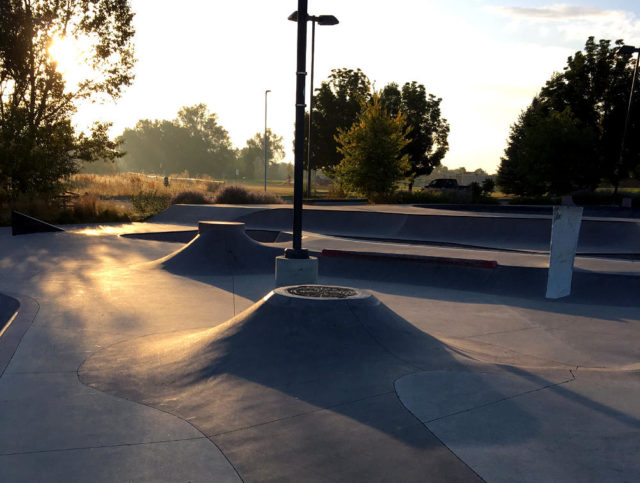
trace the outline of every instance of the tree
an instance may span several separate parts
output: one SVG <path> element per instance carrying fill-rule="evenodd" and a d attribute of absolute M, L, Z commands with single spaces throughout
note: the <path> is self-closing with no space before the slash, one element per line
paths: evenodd
<path fill-rule="evenodd" d="M 619 39 L 612 48 L 610 40 L 600 40 L 597 44 L 591 36 L 585 44 L 584 52 L 579 51 L 569 58 L 562 73 L 555 73 L 512 128 L 508 146 L 500 170 L 499 184 L 508 191 L 516 193 L 539 192 L 542 186 L 551 187 L 558 195 L 561 185 L 566 189 L 593 188 L 604 178 L 616 184 L 640 165 L 640 111 L 638 105 L 639 86 L 634 94 L 634 103 L 625 152 L 621 163 L 620 154 L 622 135 L 633 71 L 630 55 L 618 55 L 617 48 L 624 43 Z M 584 144 L 593 150 L 585 153 L 585 158 L 580 169 L 570 165 L 538 170 L 541 177 L 563 172 L 574 177 L 564 184 L 555 179 L 547 178 L 538 180 L 531 186 L 525 185 L 533 179 L 527 173 L 527 169 L 518 167 L 517 163 L 529 159 L 535 154 L 525 150 L 533 148 L 532 140 L 541 137 L 527 131 L 531 129 L 545 128 L 559 122 L 575 136 L 582 132 Z M 554 164 L 579 162 L 569 154 L 570 149 L 580 148 L 578 141 L 569 136 L 563 140 L 551 135 L 547 144 L 552 144 L 564 154 L 556 157 Z M 545 140 L 540 138 L 536 149 L 545 149 Z"/>
<path fill-rule="evenodd" d="M 339 129 L 348 129 L 356 120 L 362 108 L 363 102 L 370 98 L 370 82 L 366 75 L 359 69 L 354 70 L 343 68 L 332 70 L 328 80 L 321 83 L 314 96 L 312 123 L 312 169 L 330 169 L 338 165 L 341 159 L 337 149 L 335 137 Z M 308 116 L 307 114 L 305 134 L 308 132 Z M 305 150 L 308 143 L 305 142 Z"/>
<path fill-rule="evenodd" d="M 371 199 L 383 197 L 393 191 L 397 181 L 403 178 L 409 168 L 408 155 L 402 153 L 409 142 L 406 137 L 407 132 L 405 115 L 399 112 L 393 117 L 389 115 L 380 100 L 379 94 L 375 94 L 370 102 L 365 105 L 356 122 L 348 129 L 339 129 L 336 138 L 339 153 L 344 157 L 336 169 L 337 177 L 346 189 L 362 194 Z"/>
<path fill-rule="evenodd" d="M 577 119 L 568 107 L 561 112 L 548 109 L 543 102 L 534 99 L 533 103 L 520 117 L 517 123 L 512 127 L 507 147 L 498 172 L 498 183 L 506 193 L 529 196 L 537 196 L 547 194 L 562 195 L 579 189 L 596 187 L 598 179 L 598 133 L 594 129 Z"/>
<path fill-rule="evenodd" d="M 251 138 L 246 141 L 246 145 L 241 151 L 239 157 L 242 175 L 248 178 L 256 178 L 264 174 L 264 133 L 258 132 Z M 282 137 L 276 135 L 269 129 L 267 129 L 267 138 L 268 142 L 267 149 L 267 158 L 268 168 L 277 163 L 284 157 L 284 148 L 282 142 Z"/>
<path fill-rule="evenodd" d="M 12 197 L 25 192 L 52 193 L 62 188 L 61 180 L 78 171 L 80 162 L 101 159 L 114 159 L 119 156 L 117 145 L 107 137 L 108 124 L 95 123 L 89 134 L 76 133 L 70 120 L 78 104 L 105 96 L 115 98 L 119 97 L 122 87 L 130 85 L 133 78 L 133 15 L 127 0 L 69 0 L 62 2 L 55 0 L 3 0 L 0 4 L 0 189 Z M 57 62 L 48 52 L 53 43 L 64 40 L 82 42 L 90 72 L 75 84 L 67 81 L 59 71 Z"/>
<path fill-rule="evenodd" d="M 183 107 L 179 110 L 177 118 L 173 120 L 139 120 L 134 129 L 125 129 L 119 139 L 127 150 L 123 160 L 129 170 L 163 174 L 177 173 L 186 170 L 193 174 L 207 174 L 216 177 L 227 177 L 232 175 L 235 167 L 236 155 L 227 131 L 217 123 L 217 114 L 210 112 L 205 104 Z"/>
<path fill-rule="evenodd" d="M 417 176 L 430 174 L 436 166 L 439 166 L 448 149 L 449 124 L 441 115 L 440 106 L 442 99 L 436 97 L 432 94 L 427 94 L 424 86 L 413 81 L 405 83 L 401 91 L 396 83 L 392 83 L 384 87 L 381 93 L 381 101 L 389 112 L 402 112 L 410 129 L 407 135 L 409 142 L 405 148 L 404 153 L 408 155 L 410 167 L 408 173 L 408 187 L 410 192 Z"/>

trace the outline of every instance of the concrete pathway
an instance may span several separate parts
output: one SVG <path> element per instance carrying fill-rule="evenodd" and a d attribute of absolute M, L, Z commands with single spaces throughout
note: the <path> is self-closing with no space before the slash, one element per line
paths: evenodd
<path fill-rule="evenodd" d="M 150 399 L 143 388 L 125 398 L 82 384 L 77 373 L 84 364 L 128 344 L 169 335 L 179 342 L 181 333 L 192 334 L 211 329 L 241 313 L 274 288 L 273 273 L 235 271 L 196 275 L 165 270 L 152 261 L 171 255 L 181 244 L 119 237 L 106 231 L 10 236 L 9 229 L 0 229 L 0 292 L 20 302 L 16 317 L 12 302 L 3 296 L 0 325 L 11 319 L 0 340 L 0 481 L 301 481 L 468 481 L 476 477 L 488 481 L 640 481 L 640 299 L 624 292 L 617 298 L 595 297 L 604 286 L 592 286 L 593 298 L 549 301 L 525 292 L 494 291 L 459 286 L 460 271 L 447 284 L 423 279 L 427 276 L 447 277 L 448 268 L 421 272 L 418 282 L 392 271 L 385 277 L 346 260 L 339 263 L 349 276 L 342 275 L 328 260 L 320 282 L 368 289 L 398 317 L 432 339 L 455 365 L 419 364 L 392 377 L 392 387 L 360 399 L 347 398 L 342 406 L 307 398 L 302 411 L 277 418 L 259 416 L 267 396 L 243 399 L 243 411 L 227 405 L 228 417 L 255 418 L 240 431 L 210 431 L 206 414 L 190 420 L 172 399 Z M 376 243 L 375 251 L 493 259 L 514 267 L 545 268 L 541 255 Z M 631 285 L 639 277 L 636 262 L 607 259 L 580 259 L 581 269 L 605 277 L 622 273 Z M 371 251 L 371 243 L 309 234 L 306 240 L 312 249 L 333 248 Z M 382 337 L 381 347 L 399 353 L 390 338 Z M 208 401 L 219 397 L 213 388 L 197 397 Z"/>

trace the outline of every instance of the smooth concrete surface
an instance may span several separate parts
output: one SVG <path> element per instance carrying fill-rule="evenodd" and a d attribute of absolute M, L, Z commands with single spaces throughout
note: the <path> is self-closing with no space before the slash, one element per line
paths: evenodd
<path fill-rule="evenodd" d="M 10 237 L 10 229 L 0 227 L 0 292 L 20 302 L 17 315 L 0 340 L 0 362 L 5 361 L 0 383 L 0 481 L 474 481 L 639 481 L 640 409 L 640 271 L 634 260 L 577 257 L 573 295 L 559 300 L 544 299 L 547 263 L 543 254 L 366 241 L 305 233 L 305 244 L 319 260 L 319 283 L 368 290 L 380 304 L 330 308 L 331 331 L 322 323 L 324 310 L 299 310 L 295 317 L 276 317 L 265 327 L 254 317 L 264 310 L 279 312 L 262 298 L 274 288 L 273 253 L 281 254 L 286 243 L 260 244 L 237 232 L 234 245 L 203 233 L 190 244 L 120 237 L 129 228 L 139 232 L 178 229 L 174 219 L 161 223 L 79 228 L 71 232 Z M 497 260 L 496 270 L 449 266 L 322 258 L 324 248 Z M 242 210 L 219 208 L 221 221 L 233 221 Z"/>
<path fill-rule="evenodd" d="M 583 208 L 574 206 L 555 206 L 553 210 L 552 230 L 550 248 L 550 258 L 547 284 L 546 297 L 556 299 L 570 295 L 572 281 L 574 262 L 576 254 L 582 218 Z"/>
<path fill-rule="evenodd" d="M 277 287 L 301 284 L 315 284 L 318 280 L 318 258 L 312 256 L 305 259 L 290 259 L 282 255 L 275 258 L 275 284 Z"/>
<path fill-rule="evenodd" d="M 20 305 L 19 301 L 14 298 L 9 296 L 5 294 L 0 293 L 0 336 L 7 329 L 17 314 L 18 309 Z"/>
<path fill-rule="evenodd" d="M 304 209 L 303 229 L 314 233 L 370 239 L 378 239 L 456 245 L 481 248 L 537 251 L 548 251 L 551 236 L 552 216 L 509 213 L 466 212 L 439 210 L 409 206 L 356 206 L 308 207 Z M 153 222 L 195 225 L 199 221 L 209 219 L 244 222 L 248 229 L 257 229 L 281 231 L 291 229 L 292 208 L 281 205 L 256 205 L 251 207 L 204 205 L 174 205 L 170 209 L 154 218 Z M 577 250 L 581 254 L 613 253 L 640 255 L 640 220 L 633 218 L 585 217 L 582 222 Z"/>

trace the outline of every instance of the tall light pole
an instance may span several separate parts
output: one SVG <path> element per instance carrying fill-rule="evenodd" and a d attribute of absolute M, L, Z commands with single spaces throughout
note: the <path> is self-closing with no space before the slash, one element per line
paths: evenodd
<path fill-rule="evenodd" d="M 621 145 L 619 161 L 614 173 L 615 177 L 615 185 L 614 194 L 617 194 L 619 185 L 620 171 L 623 166 L 624 150 L 630 119 L 630 115 L 638 67 L 640 60 L 640 48 L 636 48 L 628 45 L 624 45 L 618 49 L 618 54 L 623 55 L 631 55 L 635 53 L 638 53 L 633 74 L 631 87 L 625 120 Z"/>
<path fill-rule="evenodd" d="M 297 52 L 296 85 L 295 145 L 294 166 L 294 193 L 293 216 L 293 248 L 285 250 L 285 257 L 291 259 L 309 259 L 308 251 L 301 248 L 302 228 L 302 200 L 304 137 L 305 88 L 306 72 L 307 18 L 307 0 L 298 0 L 298 13 L 301 21 L 297 23 Z"/>
<path fill-rule="evenodd" d="M 267 192 L 267 162 L 268 164 L 267 158 L 268 148 L 267 125 L 267 94 L 272 91 L 268 90 L 265 90 L 265 116 L 264 139 L 264 191 Z"/>
<path fill-rule="evenodd" d="M 314 63 L 315 41 L 315 26 L 317 22 L 320 25 L 335 25 L 339 23 L 338 19 L 334 16 L 330 15 L 321 15 L 319 16 L 307 15 L 307 19 L 312 22 L 312 38 L 311 61 L 310 88 L 309 117 L 308 143 L 307 148 L 307 198 L 311 198 L 311 177 L 312 155 L 312 121 L 314 85 Z M 298 22 L 298 12 L 296 11 L 289 16 L 289 20 Z"/>

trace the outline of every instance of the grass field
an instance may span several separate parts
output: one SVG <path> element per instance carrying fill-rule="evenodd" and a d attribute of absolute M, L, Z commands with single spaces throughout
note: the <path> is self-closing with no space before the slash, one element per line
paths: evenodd
<path fill-rule="evenodd" d="M 226 182 L 207 177 L 189 178 L 180 175 L 170 176 L 167 186 L 163 177 L 136 173 L 119 173 L 110 175 L 80 174 L 73 175 L 67 184 L 67 195 L 48 200 L 23 198 L 14 202 L 13 208 L 52 223 L 120 222 L 144 220 L 165 209 L 173 203 L 215 203 L 218 196 L 218 203 L 273 203 L 281 200 L 290 201 L 293 196 L 293 183 L 285 180 L 267 180 L 267 190 L 265 194 L 263 179 Z M 622 197 L 633 197 L 633 207 L 640 206 L 640 186 L 622 186 L 617 197 L 613 197 L 613 188 L 603 187 L 591 193 L 576 194 L 573 199 L 577 204 L 590 205 L 605 205 L 618 204 Z M 412 194 L 400 189 L 389 202 L 406 203 L 458 203 L 471 201 L 462 199 L 451 199 L 441 194 L 417 190 Z M 558 200 L 544 197 L 532 198 L 518 198 L 494 191 L 484 202 L 528 204 L 555 204 Z M 312 198 L 337 198 L 347 196 L 335 186 L 326 181 L 313 183 Z M 0 225 L 10 225 L 10 206 L 6 203 L 0 206 Z M 238 185 L 242 188 L 229 190 L 229 187 Z M 228 196 L 222 197 L 222 191 L 227 191 Z M 306 185 L 304 191 L 306 197 Z"/>
<path fill-rule="evenodd" d="M 25 197 L 15 201 L 12 208 L 6 203 L 0 206 L 0 225 L 9 225 L 11 208 L 52 223 L 119 222 L 141 221 L 167 208 L 172 203 L 201 203 L 214 202 L 219 189 L 231 185 L 208 178 L 192 178 L 170 177 L 166 187 L 163 177 L 134 173 L 119 173 L 111 175 L 79 174 L 72 176 L 66 186 L 67 192 L 64 196 L 45 200 Z M 273 202 L 273 197 L 293 197 L 293 186 L 281 180 L 267 180 L 267 194 L 263 195 L 264 181 L 256 181 L 240 183 L 252 196 L 242 196 L 242 189 L 234 195 L 240 195 L 240 202 Z"/>

